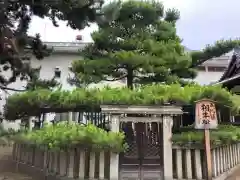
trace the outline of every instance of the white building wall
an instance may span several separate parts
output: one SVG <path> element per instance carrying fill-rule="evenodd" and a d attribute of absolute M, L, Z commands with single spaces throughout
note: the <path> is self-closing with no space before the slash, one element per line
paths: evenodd
<path fill-rule="evenodd" d="M 54 75 L 54 71 L 55 67 L 59 67 L 61 71 L 61 77 L 59 80 L 62 85 L 63 89 L 69 90 L 74 89 L 74 87 L 67 83 L 67 79 L 69 71 L 68 69 L 74 59 L 75 60 L 82 58 L 78 55 L 72 55 L 70 54 L 66 55 L 62 55 L 54 54 L 40 61 L 35 59 L 34 58 L 31 62 L 33 67 L 37 67 L 41 66 L 40 77 L 43 79 L 51 79 Z M 5 128 L 9 128 L 18 129 L 20 126 L 20 120 L 18 120 L 14 122 L 9 122 L 4 120 L 2 124 Z M 19 79 L 15 82 L 8 86 L 9 87 L 17 89 L 23 89 L 26 85 L 26 81 L 20 81 Z M 3 108 L 3 107 L 6 102 L 6 97 L 17 92 L 12 91 L 7 91 L 10 93 L 8 94 L 4 93 L 6 92 L 2 92 L 2 100 L 0 100 L 0 109 L 2 112 Z M 10 72 L 7 72 L 5 76 L 9 76 Z M 51 116 L 49 118 L 50 121 L 54 116 Z"/>
<path fill-rule="evenodd" d="M 207 85 L 211 83 L 219 81 L 219 80 L 223 74 L 223 72 L 209 72 L 199 71 L 197 76 L 194 81 L 195 81 L 201 85 Z"/>
<path fill-rule="evenodd" d="M 68 76 L 69 71 L 68 69 L 71 64 L 72 61 L 75 60 L 82 58 L 80 56 L 68 54 L 69 55 L 62 55 L 54 54 L 42 60 L 39 60 L 33 59 L 31 62 L 33 68 L 41 66 L 42 67 L 40 73 L 41 80 L 42 79 L 51 79 L 54 75 L 54 71 L 55 67 L 60 67 L 61 72 L 61 76 L 60 81 L 62 84 L 64 89 L 72 89 L 73 87 L 68 84 L 66 80 Z M 18 89 L 21 88 L 26 85 L 26 82 L 23 82 L 19 80 L 15 83 L 12 83 L 9 87 Z"/>

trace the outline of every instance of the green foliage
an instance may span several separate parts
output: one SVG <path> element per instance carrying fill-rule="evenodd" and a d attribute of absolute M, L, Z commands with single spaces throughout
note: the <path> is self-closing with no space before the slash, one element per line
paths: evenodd
<path fill-rule="evenodd" d="M 98 107 L 103 104 L 128 105 L 162 105 L 166 102 L 170 102 L 174 104 L 184 105 L 185 104 L 194 104 L 195 101 L 204 98 L 208 98 L 217 101 L 218 105 L 230 106 L 233 112 L 238 113 L 239 111 L 240 103 L 239 96 L 235 95 L 234 96 L 229 92 L 219 86 L 210 86 L 188 85 L 182 87 L 178 84 L 173 84 L 171 85 L 152 85 L 140 86 L 132 90 L 128 88 L 105 88 L 100 90 L 98 89 L 89 89 L 79 88 L 72 91 L 66 91 L 58 90 L 54 91 L 46 90 L 37 90 L 13 95 L 8 98 L 5 107 L 5 112 L 4 114 L 6 119 L 11 120 L 18 119 L 24 116 L 37 116 L 42 112 L 42 108 L 48 108 L 49 112 L 53 112 L 57 109 L 64 111 L 73 110 L 77 108 L 80 109 L 84 106 L 91 107 Z"/>
<path fill-rule="evenodd" d="M 210 131 L 210 140 L 212 145 L 223 145 L 232 143 L 240 141 L 240 127 L 236 126 L 228 125 L 220 125 L 219 124 L 218 129 Z M 195 131 L 194 126 L 189 126 L 187 127 L 183 127 L 178 131 L 182 133 L 173 134 L 172 140 L 175 145 L 187 146 L 196 145 L 203 145 L 204 135 L 202 130 L 196 130 Z"/>
<path fill-rule="evenodd" d="M 43 148 L 55 151 L 64 150 L 71 148 L 75 148 L 79 147 L 86 148 L 96 151 L 103 150 L 103 149 L 112 151 L 113 152 L 120 152 L 124 151 L 128 147 L 124 143 L 124 134 L 122 133 L 108 132 L 95 126 L 91 124 L 85 125 L 73 123 L 66 122 L 62 122 L 55 125 L 45 125 L 42 129 L 24 133 L 15 138 L 16 141 L 33 146 L 36 146 L 40 148 Z"/>
<path fill-rule="evenodd" d="M 177 81 L 179 76 L 180 78 L 194 77 L 196 73 L 190 67 L 192 63 L 190 56 L 184 53 L 184 48 L 181 44 L 181 40 L 176 33 L 175 23 L 179 18 L 179 12 L 175 9 L 164 11 L 164 7 L 161 3 L 153 1 L 129 1 L 120 2 L 120 1 L 111 3 L 103 7 L 103 21 L 99 25 L 99 30 L 91 35 L 95 43 L 88 46 L 83 52 L 84 60 L 75 61 L 73 64 L 73 71 L 81 82 L 85 84 L 93 82 L 98 82 L 102 80 L 113 81 L 126 78 L 127 79 L 128 87 L 132 87 L 133 83 L 146 83 L 154 81 L 159 82 L 166 82 L 171 83 Z"/>
<path fill-rule="evenodd" d="M 27 90 L 45 89 L 50 89 L 55 88 L 59 86 L 60 88 L 60 84 L 55 78 L 55 77 L 49 80 L 45 80 L 37 78 L 38 79 L 33 79 L 30 81 L 28 83 L 26 87 Z"/>
<path fill-rule="evenodd" d="M 8 145 L 12 143 L 12 137 L 24 131 L 21 130 L 16 130 L 11 128 L 7 129 L 4 128 L 2 124 L 0 124 L 0 145 Z"/>
<path fill-rule="evenodd" d="M 240 45 L 240 41 L 239 39 L 233 40 L 229 39 L 231 40 L 221 40 L 217 41 L 214 45 L 209 45 L 204 49 L 201 51 L 195 51 L 191 52 L 192 62 L 192 67 L 196 67 L 199 65 L 200 65 L 207 60 L 208 60 L 214 57 L 218 57 L 230 51 L 234 48 L 239 46 Z"/>
<path fill-rule="evenodd" d="M 154 1 L 137 1 L 130 0 L 126 1 L 115 1 L 103 7 L 102 12 L 103 14 L 101 23 L 98 23 L 100 29 L 92 34 L 93 44 L 89 45 L 82 53 L 85 59 L 74 61 L 72 70 L 76 76 L 76 85 L 94 83 L 104 80 L 109 81 L 114 81 L 123 79 L 127 79 L 127 84 L 131 89 L 135 83 L 143 84 L 157 82 L 169 84 L 177 82 L 182 82 L 182 79 L 188 78 L 193 79 L 197 76 L 197 71 L 196 67 L 206 61 L 214 57 L 218 57 L 228 52 L 240 44 L 240 40 L 225 40 L 218 41 L 212 46 L 208 45 L 203 51 L 196 51 L 188 53 L 184 52 L 184 48 L 181 44 L 182 40 L 176 35 L 176 22 L 180 16 L 179 11 L 172 9 L 165 11 L 161 3 Z"/>
<path fill-rule="evenodd" d="M 99 10 L 103 4 L 103 0 L 76 0 L 57 0 L 47 1 L 43 0 L 39 1 L 29 0 L 25 0 L 15 1 L 7 0 L 1 3 L 0 10 L 0 63 L 2 66 L 0 76 L 0 88 L 5 90 L 22 91 L 6 87 L 11 83 L 15 82 L 18 78 L 21 80 L 26 80 L 31 82 L 29 86 L 36 82 L 36 86 L 40 84 L 47 83 L 49 86 L 49 82 L 33 79 L 31 78 L 35 70 L 31 66 L 30 59 L 31 61 L 31 55 L 33 55 L 40 60 L 47 56 L 49 56 L 51 52 L 41 41 L 39 33 L 33 37 L 28 36 L 28 32 L 29 26 L 32 20 L 33 16 L 37 16 L 41 18 L 48 18 L 52 21 L 53 25 L 57 27 L 58 25 L 57 21 L 60 20 L 67 21 L 67 25 L 74 29 L 82 29 L 90 24 L 88 22 L 96 22 L 99 18 Z M 7 79 L 5 71 L 10 71 L 11 76 Z"/>

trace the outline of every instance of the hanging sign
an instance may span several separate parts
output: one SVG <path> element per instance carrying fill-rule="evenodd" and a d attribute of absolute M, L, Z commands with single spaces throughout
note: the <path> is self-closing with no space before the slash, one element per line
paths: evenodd
<path fill-rule="evenodd" d="M 196 102 L 195 111 L 195 129 L 216 129 L 218 125 L 217 115 L 216 111 L 216 107 L 214 101 L 207 99 L 203 99 Z"/>

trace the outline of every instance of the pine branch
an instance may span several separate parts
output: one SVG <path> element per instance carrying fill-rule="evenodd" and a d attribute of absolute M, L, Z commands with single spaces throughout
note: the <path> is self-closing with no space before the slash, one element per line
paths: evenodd
<path fill-rule="evenodd" d="M 240 45 L 240 39 L 233 40 L 229 39 L 231 40 L 222 40 L 218 41 L 213 45 L 209 45 L 202 51 L 195 51 L 191 52 L 192 60 L 193 63 L 192 64 L 191 68 L 192 68 L 196 67 L 200 65 L 206 61 L 215 57 L 219 57 L 226 53 L 227 53 Z"/>
<path fill-rule="evenodd" d="M 0 85 L 0 89 L 5 90 L 15 91 L 18 92 L 22 92 L 26 91 L 26 89 L 22 90 L 13 88 L 5 87 L 7 86 Z"/>
<path fill-rule="evenodd" d="M 110 79 L 112 80 L 108 79 L 105 79 L 105 81 L 117 81 L 127 77 L 127 74 L 124 75 L 118 78 Z"/>

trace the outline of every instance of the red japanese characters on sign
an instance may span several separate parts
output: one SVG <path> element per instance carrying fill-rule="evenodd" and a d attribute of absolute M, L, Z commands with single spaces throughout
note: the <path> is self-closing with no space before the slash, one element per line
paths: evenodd
<path fill-rule="evenodd" d="M 213 129 L 217 128 L 218 123 L 216 109 L 215 104 L 213 101 L 206 99 L 204 99 L 196 102 L 195 115 L 195 128 L 198 129 Z"/>

